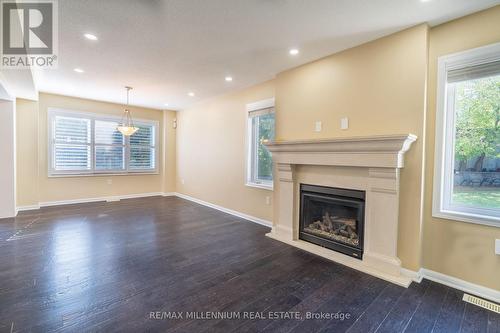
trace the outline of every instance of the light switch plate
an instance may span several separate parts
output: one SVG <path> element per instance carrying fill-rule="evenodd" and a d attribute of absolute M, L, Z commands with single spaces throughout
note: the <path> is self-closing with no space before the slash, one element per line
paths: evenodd
<path fill-rule="evenodd" d="M 496 255 L 500 255 L 500 239 L 496 239 L 495 244 L 495 251 Z"/>
<path fill-rule="evenodd" d="M 315 131 L 317 132 L 321 132 L 322 130 L 322 122 L 320 121 L 316 121 L 315 124 Z"/>
<path fill-rule="evenodd" d="M 344 130 L 348 129 L 349 125 L 349 121 L 347 117 L 343 117 L 345 118 L 341 118 L 340 126 L 342 130 Z"/>

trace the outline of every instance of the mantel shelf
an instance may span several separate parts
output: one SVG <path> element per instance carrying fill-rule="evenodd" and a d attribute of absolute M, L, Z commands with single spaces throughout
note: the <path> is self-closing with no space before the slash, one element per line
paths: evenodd
<path fill-rule="evenodd" d="M 278 163 L 293 164 L 320 165 L 368 167 L 379 167 L 402 168 L 404 165 L 404 154 L 417 139 L 417 136 L 410 134 L 338 138 L 317 140 L 283 141 L 279 141 L 266 143 L 266 145 L 273 155 L 273 160 Z"/>

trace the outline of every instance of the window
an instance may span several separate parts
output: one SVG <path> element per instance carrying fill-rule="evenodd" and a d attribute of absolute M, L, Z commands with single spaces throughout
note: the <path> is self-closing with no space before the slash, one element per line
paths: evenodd
<path fill-rule="evenodd" d="M 273 183 L 273 171 L 271 154 L 263 143 L 266 141 L 270 141 L 274 140 L 275 130 L 274 99 L 271 99 L 247 105 L 248 119 L 248 150 L 247 173 L 247 185 L 261 188 L 272 189 Z"/>
<path fill-rule="evenodd" d="M 94 140 L 95 170 L 98 171 L 125 171 L 125 156 L 126 144 L 125 137 L 115 128 L 119 125 L 117 121 L 94 120 Z"/>
<path fill-rule="evenodd" d="M 436 125 L 436 161 L 434 182 L 433 216 L 469 222 L 500 226 L 500 43 L 439 58 L 438 79 L 438 99 Z"/>
<path fill-rule="evenodd" d="M 136 121 L 136 126 L 140 128 L 135 134 L 129 137 L 124 136 L 116 129 L 121 118 L 116 117 L 61 110 L 49 109 L 49 176 L 71 175 L 122 174 L 142 172 L 147 173 L 154 173 L 158 172 L 157 159 L 158 123 L 153 121 Z"/>

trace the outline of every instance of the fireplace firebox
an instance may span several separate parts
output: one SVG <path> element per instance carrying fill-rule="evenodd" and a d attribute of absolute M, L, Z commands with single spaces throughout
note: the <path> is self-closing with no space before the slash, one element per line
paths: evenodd
<path fill-rule="evenodd" d="M 300 239 L 331 249 L 358 259 L 362 259 L 363 253 L 364 220 L 365 212 L 365 192 L 356 190 L 327 187 L 312 185 L 300 184 L 300 214 L 299 239 Z"/>

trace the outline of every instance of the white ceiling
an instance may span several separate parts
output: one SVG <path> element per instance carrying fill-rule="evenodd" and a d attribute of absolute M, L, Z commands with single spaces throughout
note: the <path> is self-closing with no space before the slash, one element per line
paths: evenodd
<path fill-rule="evenodd" d="M 423 22 L 434 25 L 499 4 L 500 0 L 432 0 L 425 2 L 417 0 L 143 0 L 59 0 L 59 67 L 55 70 L 45 70 L 34 76 L 39 91 L 121 103 L 125 101 L 125 85 L 133 86 L 130 104 L 161 109 L 165 109 L 164 103 L 169 102 L 169 109 L 182 109 L 197 101 L 271 79 L 279 72 Z M 99 40 L 95 42 L 84 39 L 83 34 L 88 32 L 98 35 Z M 293 57 L 287 53 L 291 47 L 300 48 L 300 55 Z M 224 81 L 225 75 L 231 75 L 235 80 L 230 83 Z M 80 75 L 72 70 L 78 66 L 86 72 Z M 187 97 L 187 91 L 195 91 L 196 97 Z"/>

